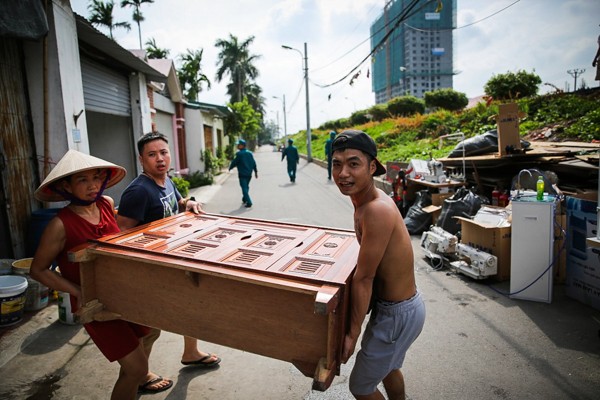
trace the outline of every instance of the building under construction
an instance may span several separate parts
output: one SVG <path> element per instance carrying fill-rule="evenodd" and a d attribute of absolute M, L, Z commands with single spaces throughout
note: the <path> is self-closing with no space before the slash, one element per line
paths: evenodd
<path fill-rule="evenodd" d="M 396 96 L 411 95 L 422 98 L 425 92 L 453 87 L 453 30 L 456 26 L 456 18 L 457 0 L 426 1 L 422 0 L 391 0 L 386 3 L 383 13 L 371 26 L 371 49 L 373 53 L 372 74 L 372 87 L 377 104 L 385 103 Z"/>

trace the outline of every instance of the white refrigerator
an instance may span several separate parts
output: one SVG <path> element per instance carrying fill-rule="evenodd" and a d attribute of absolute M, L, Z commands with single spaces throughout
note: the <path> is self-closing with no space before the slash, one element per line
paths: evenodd
<path fill-rule="evenodd" d="M 512 200 L 511 258 L 510 298 L 552 303 L 554 239 L 554 229 L 555 197 L 546 195 L 543 201 L 537 201 L 535 196 L 529 196 Z"/>

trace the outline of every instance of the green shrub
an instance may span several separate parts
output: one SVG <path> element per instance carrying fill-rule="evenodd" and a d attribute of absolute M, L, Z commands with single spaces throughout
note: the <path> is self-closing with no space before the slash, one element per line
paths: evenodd
<path fill-rule="evenodd" d="M 353 125 L 360 125 L 369 122 L 369 119 L 367 110 L 360 110 L 352 113 L 350 117 L 350 123 Z"/>
<path fill-rule="evenodd" d="M 437 137 L 448 134 L 453 133 L 458 130 L 459 122 L 454 114 L 446 110 L 443 110 L 427 115 L 421 126 L 420 131 L 424 134 L 423 136 L 428 136 Z"/>
<path fill-rule="evenodd" d="M 468 99 L 465 93 L 459 92 L 450 88 L 446 88 L 424 93 L 424 97 L 425 105 L 430 108 L 439 108 L 452 111 L 456 111 L 464 109 L 468 103 Z"/>
<path fill-rule="evenodd" d="M 171 178 L 177 189 L 182 196 L 183 197 L 187 197 L 189 193 L 190 183 L 185 179 L 181 177 L 175 177 Z"/>
<path fill-rule="evenodd" d="M 221 160 L 217 157 L 213 155 L 209 149 L 205 149 L 202 154 L 205 165 L 205 169 L 206 173 L 208 173 L 212 175 L 216 175 L 220 171 L 221 165 Z"/>
<path fill-rule="evenodd" d="M 502 74 L 493 75 L 485 85 L 484 90 L 486 94 L 497 100 L 515 99 L 528 97 L 536 95 L 538 91 L 538 87 L 542 82 L 540 77 L 536 74 L 527 72 L 523 70 L 519 70 L 517 73 L 509 72 Z"/>
<path fill-rule="evenodd" d="M 210 185 L 214 183 L 213 175 L 203 173 L 199 171 L 192 174 L 185 177 L 185 178 L 189 183 L 189 188 L 194 188 L 202 186 Z"/>
<path fill-rule="evenodd" d="M 552 94 L 550 95 L 537 96 L 533 98 L 521 101 L 525 103 L 528 111 L 528 115 L 534 120 L 543 124 L 554 123 L 558 121 L 565 120 L 576 119 L 581 117 L 592 111 L 597 110 L 599 106 L 598 102 L 590 99 L 571 94 Z M 520 108 L 521 106 L 521 102 L 519 102 Z"/>
<path fill-rule="evenodd" d="M 568 137 L 578 138 L 585 141 L 600 140 L 600 109 L 597 109 L 590 112 L 586 115 L 580 118 L 573 124 L 565 129 L 565 132 Z"/>
<path fill-rule="evenodd" d="M 385 119 L 390 117 L 390 115 L 387 109 L 387 104 L 377 104 L 368 109 L 367 111 L 371 116 L 371 120 L 374 121 L 381 121 Z"/>
<path fill-rule="evenodd" d="M 394 98 L 387 103 L 390 114 L 394 116 L 410 116 L 416 114 L 423 114 L 425 111 L 425 105 L 424 101 L 413 96 L 402 96 Z"/>

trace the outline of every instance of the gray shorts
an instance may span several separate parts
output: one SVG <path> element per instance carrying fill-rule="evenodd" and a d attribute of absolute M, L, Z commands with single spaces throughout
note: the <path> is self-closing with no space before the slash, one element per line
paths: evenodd
<path fill-rule="evenodd" d="M 356 395 L 368 395 L 374 393 L 378 385 L 391 371 L 401 368 L 407 351 L 410 346 L 420 334 L 424 325 L 426 312 L 424 302 L 421 295 L 418 291 L 415 296 L 407 300 L 396 303 L 378 301 L 371 312 L 371 316 L 362 338 L 360 350 L 357 355 L 354 367 L 350 376 L 349 385 L 350 391 Z"/>

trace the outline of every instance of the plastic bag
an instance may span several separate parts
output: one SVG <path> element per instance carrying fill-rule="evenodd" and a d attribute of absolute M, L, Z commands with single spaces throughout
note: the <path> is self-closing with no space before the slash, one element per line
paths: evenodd
<path fill-rule="evenodd" d="M 436 224 L 439 227 L 452 234 L 456 234 L 460 229 L 460 221 L 453 217 L 462 216 L 460 217 L 470 218 L 474 216 L 483 204 L 489 204 L 489 200 L 486 198 L 478 195 L 469 189 L 461 187 L 450 197 L 444 200 L 441 212 Z"/>
<path fill-rule="evenodd" d="M 423 208 L 432 205 L 431 195 L 428 190 L 417 191 L 414 203 L 408 210 L 404 219 L 405 224 L 410 234 L 420 234 L 429 228 L 432 223 L 432 215 L 422 210 Z"/>
<path fill-rule="evenodd" d="M 448 156 L 448 158 L 455 158 L 463 156 L 463 145 L 464 147 L 465 156 L 472 156 L 484 154 L 494 153 L 498 151 L 498 135 L 497 130 L 494 129 L 479 135 L 464 140 L 457 144 Z M 530 143 L 524 140 L 520 140 L 521 148 L 524 149 L 529 147 Z"/>

